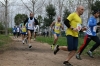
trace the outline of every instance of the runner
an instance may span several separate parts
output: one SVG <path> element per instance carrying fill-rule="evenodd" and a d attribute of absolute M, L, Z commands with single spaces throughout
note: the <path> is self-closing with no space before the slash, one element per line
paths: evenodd
<path fill-rule="evenodd" d="M 70 14 L 64 22 L 64 24 L 69 28 L 65 30 L 67 31 L 66 32 L 67 38 L 66 36 L 67 40 L 68 47 L 66 46 L 62 46 L 56 45 L 56 46 L 54 50 L 54 54 L 56 55 L 59 50 L 69 51 L 68 57 L 66 59 L 63 63 L 64 65 L 69 66 L 73 66 L 73 65 L 69 63 L 69 61 L 75 54 L 77 50 L 78 44 L 78 34 L 79 32 L 81 27 L 80 24 L 82 24 L 82 21 L 80 17 L 83 13 L 84 11 L 84 7 L 82 6 L 78 6 L 76 10 L 76 12 Z M 84 30 L 84 28 L 81 29 Z"/>
<path fill-rule="evenodd" d="M 24 26 L 23 22 L 21 25 L 21 30 L 22 42 L 24 45 L 25 41 L 27 45 L 27 36 L 26 25 Z"/>
<path fill-rule="evenodd" d="M 20 35 L 20 28 L 21 27 L 17 26 L 17 39 Z"/>
<path fill-rule="evenodd" d="M 98 26 L 97 25 L 97 18 L 99 17 L 100 11 L 94 11 L 93 14 L 93 16 L 89 18 L 87 26 L 86 36 L 85 36 L 83 44 L 81 45 L 79 50 L 78 51 L 78 52 L 76 56 L 77 59 L 81 60 L 80 54 L 81 55 L 83 51 L 92 39 L 95 43 L 96 41 L 96 44 L 92 45 L 94 46 L 90 49 L 91 50 L 86 53 L 92 58 L 93 58 L 92 52 L 100 45 L 100 41 L 96 34 L 96 29 L 99 27 L 100 29 L 100 26 Z"/>
<path fill-rule="evenodd" d="M 14 26 L 13 30 L 13 34 L 14 38 L 16 38 L 17 30 L 16 26 Z"/>
<path fill-rule="evenodd" d="M 29 48 L 33 47 L 32 46 L 31 43 L 32 35 L 34 31 L 34 25 L 38 25 L 38 21 L 34 18 L 34 14 L 32 13 L 30 13 L 30 17 L 25 20 L 24 25 L 27 23 L 27 27 L 28 39 Z"/>
<path fill-rule="evenodd" d="M 36 36 L 38 31 L 38 28 L 36 24 L 34 27 L 34 42 L 36 40 Z"/>
<path fill-rule="evenodd" d="M 61 21 L 61 17 L 57 17 L 57 21 L 52 22 L 52 24 L 50 26 L 52 29 L 54 36 L 54 40 L 52 45 L 51 46 L 51 47 L 53 51 L 56 44 L 61 31 L 60 31 L 62 27 L 63 30 L 63 27 L 60 21 Z M 53 28 L 53 26 L 54 26 L 54 27 Z"/>

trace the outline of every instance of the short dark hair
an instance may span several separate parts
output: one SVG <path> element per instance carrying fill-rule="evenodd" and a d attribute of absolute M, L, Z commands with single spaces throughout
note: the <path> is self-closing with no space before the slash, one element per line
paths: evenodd
<path fill-rule="evenodd" d="M 100 10 L 93 10 L 92 14 L 95 15 L 93 14 L 100 13 Z"/>

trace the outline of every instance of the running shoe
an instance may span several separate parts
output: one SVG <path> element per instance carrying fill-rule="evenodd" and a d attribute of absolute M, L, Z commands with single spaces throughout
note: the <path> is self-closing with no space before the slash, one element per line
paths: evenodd
<path fill-rule="evenodd" d="M 27 38 L 25 38 L 25 42 L 27 45 L 28 41 L 27 43 Z"/>
<path fill-rule="evenodd" d="M 69 61 L 65 61 L 62 63 L 66 66 L 74 66 L 68 62 Z"/>
<path fill-rule="evenodd" d="M 22 43 L 24 44 L 25 43 L 23 39 Z"/>
<path fill-rule="evenodd" d="M 29 46 L 30 49 L 32 46 Z"/>
<path fill-rule="evenodd" d="M 56 45 L 54 49 L 54 55 L 56 55 L 59 50 L 59 45 Z"/>
<path fill-rule="evenodd" d="M 93 52 L 89 51 L 86 53 L 92 58 L 94 58 L 92 53 Z"/>
<path fill-rule="evenodd" d="M 53 43 L 51 46 L 52 51 L 53 50 L 54 50 L 55 45 Z"/>
<path fill-rule="evenodd" d="M 76 54 L 76 58 L 79 60 L 82 60 L 79 54 L 80 53 Z"/>
<path fill-rule="evenodd" d="M 29 44 L 29 48 L 33 47 L 31 46 L 33 45 Z"/>

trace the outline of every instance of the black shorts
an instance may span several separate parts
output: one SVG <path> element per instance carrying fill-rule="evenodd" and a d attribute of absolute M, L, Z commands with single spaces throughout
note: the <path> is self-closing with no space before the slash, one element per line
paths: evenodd
<path fill-rule="evenodd" d="M 78 37 L 74 37 L 70 35 L 67 35 L 66 39 L 67 38 L 68 50 L 68 51 L 72 51 L 75 50 L 76 52 L 78 45 Z"/>
<path fill-rule="evenodd" d="M 14 32 L 13 34 L 15 37 L 16 33 L 16 32 Z"/>
<path fill-rule="evenodd" d="M 34 31 L 35 30 L 30 30 L 28 29 L 26 30 L 31 32 L 31 37 L 32 35 Z M 28 32 L 27 31 L 27 33 L 28 33 Z"/>
<path fill-rule="evenodd" d="M 35 31 L 33 30 L 28 29 L 26 30 L 31 32 L 31 34 Z"/>

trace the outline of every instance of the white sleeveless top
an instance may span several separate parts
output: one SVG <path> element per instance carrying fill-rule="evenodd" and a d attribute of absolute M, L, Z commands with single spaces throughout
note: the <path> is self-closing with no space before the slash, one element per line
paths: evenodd
<path fill-rule="evenodd" d="M 18 26 L 17 28 L 17 32 L 20 32 L 20 28 Z"/>
<path fill-rule="evenodd" d="M 34 26 L 34 32 L 37 32 L 38 30 L 37 26 Z"/>
<path fill-rule="evenodd" d="M 34 30 L 34 17 L 31 21 L 30 17 L 28 20 L 28 25 L 27 29 L 32 30 Z"/>

